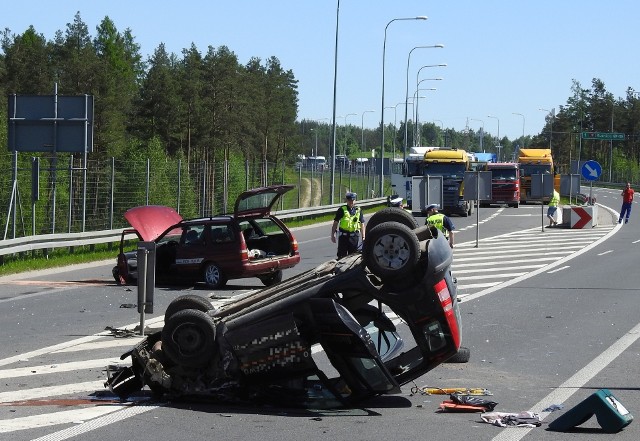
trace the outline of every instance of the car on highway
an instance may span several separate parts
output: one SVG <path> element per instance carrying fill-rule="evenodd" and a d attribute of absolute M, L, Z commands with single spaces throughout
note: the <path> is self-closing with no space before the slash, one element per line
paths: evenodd
<path fill-rule="evenodd" d="M 155 242 L 155 265 L 157 281 L 167 283 L 193 283 L 204 282 L 208 288 L 214 289 L 223 287 L 229 279 L 256 277 L 268 287 L 282 280 L 284 269 L 291 268 L 300 262 L 298 244 L 293 234 L 281 220 L 271 214 L 271 209 L 283 194 L 293 189 L 293 185 L 276 185 L 246 190 L 236 200 L 233 214 L 220 215 L 184 220 L 173 208 L 157 205 L 134 207 L 123 215 L 132 228 L 124 230 L 121 238 L 117 264 L 113 269 L 113 275 L 117 283 L 136 283 L 138 275 L 137 250 L 125 251 L 126 238 L 134 232 L 141 241 Z"/>
<path fill-rule="evenodd" d="M 367 225 L 366 240 L 362 252 L 327 262 L 272 286 L 242 294 L 214 309 L 210 299 L 191 294 L 174 298 L 165 311 L 163 328 L 151 334 L 122 356 L 123 361 L 131 356 L 131 365 L 109 366 L 106 386 L 124 400 L 147 385 L 157 397 L 206 399 L 223 402 L 321 408 L 348 406 L 377 395 L 399 393 L 401 385 L 408 383 L 458 354 L 461 341 L 461 326 L 456 283 L 451 273 L 452 251 L 442 233 L 425 226 L 419 227 L 411 214 L 399 208 L 388 207 L 372 215 Z"/>

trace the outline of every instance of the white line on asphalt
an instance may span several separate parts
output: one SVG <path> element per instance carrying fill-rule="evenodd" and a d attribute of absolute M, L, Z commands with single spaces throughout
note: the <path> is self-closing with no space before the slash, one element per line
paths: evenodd
<path fill-rule="evenodd" d="M 91 381 L 87 382 L 58 385 L 54 386 L 40 387 L 32 389 L 22 389 L 14 391 L 0 393 L 0 403 L 9 403 L 17 401 L 23 401 L 51 397 L 55 397 L 83 392 L 95 392 L 93 391 L 104 389 L 104 380 L 100 381 Z"/>
<path fill-rule="evenodd" d="M 55 363 L 44 365 L 23 367 L 19 368 L 0 370 L 0 378 L 4 379 L 7 378 L 23 377 L 73 371 L 83 369 L 89 369 L 99 367 L 104 367 L 123 362 L 117 357 L 114 358 L 92 359 L 74 362 L 62 363 Z"/>
<path fill-rule="evenodd" d="M 640 238 L 639 240 L 634 241 L 631 243 L 635 244 L 639 242 L 640 242 Z"/>
<path fill-rule="evenodd" d="M 532 407 L 530 411 L 539 413 L 541 419 L 545 419 L 550 413 L 541 411 L 551 403 L 564 403 L 575 393 L 581 389 L 586 383 L 592 379 L 628 348 L 640 338 L 640 323 L 639 323 L 584 367 Z M 521 428 L 518 430 L 504 430 L 497 436 L 492 439 L 495 441 L 516 441 L 520 440 L 530 432 L 531 428 Z"/>
<path fill-rule="evenodd" d="M 137 405 L 125 409 L 115 414 L 111 413 L 90 421 L 32 440 L 33 441 L 61 441 L 72 438 L 85 433 L 98 429 L 98 428 L 113 424 L 123 420 L 161 407 L 157 405 Z"/>
<path fill-rule="evenodd" d="M 468 302 L 485 296 L 499 290 L 540 274 L 548 270 L 550 270 L 588 251 L 602 243 L 615 233 L 621 228 L 621 224 L 618 224 L 605 235 L 584 248 L 574 253 L 548 265 L 532 272 L 503 283 L 494 286 L 479 292 L 470 295 L 464 298 L 464 302 L 460 303 L 463 305 Z"/>
<path fill-rule="evenodd" d="M 9 420 L 3 420 L 2 425 L 0 428 L 0 433 L 6 433 L 29 429 L 39 428 L 62 424 L 79 424 L 84 425 L 84 420 L 89 420 L 103 416 L 107 414 L 121 410 L 129 406 L 110 404 L 103 406 L 98 406 L 67 411 L 63 411 L 47 414 L 45 419 L 42 415 L 35 415 L 24 417 L 20 417 Z M 65 439 L 56 437 L 56 440 Z"/>
<path fill-rule="evenodd" d="M 51 353 L 64 353 L 85 351 L 94 350 L 98 350 L 116 347 L 132 347 L 139 343 L 144 337 L 138 335 L 134 337 L 120 338 L 105 337 L 105 340 L 96 340 L 89 343 L 84 343 L 54 351 Z"/>
<path fill-rule="evenodd" d="M 597 254 L 599 256 L 605 255 L 613 252 L 613 250 L 610 250 Z"/>
<path fill-rule="evenodd" d="M 548 274 L 552 274 L 566 269 L 571 267 L 568 265 L 561 267 L 547 272 Z"/>

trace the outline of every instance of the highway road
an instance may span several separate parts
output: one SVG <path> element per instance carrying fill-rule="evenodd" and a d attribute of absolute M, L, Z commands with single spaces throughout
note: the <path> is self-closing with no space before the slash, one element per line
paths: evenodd
<path fill-rule="evenodd" d="M 361 408 L 326 411 L 308 411 L 260 407 L 252 408 L 193 403 L 156 403 L 144 393 L 127 403 L 120 402 L 103 388 L 106 365 L 120 363 L 119 356 L 139 340 L 135 287 L 116 286 L 111 277 L 112 262 L 0 278 L 0 440 L 154 440 L 173 439 L 284 440 L 315 439 L 360 440 L 421 438 L 439 440 L 531 440 L 602 439 L 603 435 L 594 417 L 570 434 L 547 431 L 548 423 L 601 388 L 608 388 L 631 413 L 640 414 L 640 381 L 638 377 L 640 358 L 640 275 L 637 270 L 640 233 L 637 207 L 628 225 L 618 225 L 606 206 L 616 213 L 621 203 L 618 190 L 596 189 L 595 195 L 600 206 L 599 225 L 590 229 L 542 228 L 544 211 L 540 205 L 525 205 L 518 208 L 482 208 L 478 218 L 453 218 L 457 231 L 453 273 L 458 282 L 462 321 L 463 345 L 471 349 L 471 361 L 463 364 L 445 363 L 402 389 L 402 394 L 377 398 Z M 536 411 L 544 418 L 541 428 L 503 428 L 484 423 L 478 413 L 438 413 L 438 406 L 448 396 L 423 394 L 424 387 L 444 388 L 459 387 L 488 389 L 500 412 Z M 295 230 L 303 259 L 297 268 L 285 271 L 285 278 L 335 257 L 335 245 L 329 241 L 330 224 Z M 145 318 L 151 328 L 162 326 L 162 315 L 170 300 L 189 291 L 211 297 L 214 304 L 248 289 L 262 287 L 258 280 L 231 281 L 226 289 L 212 293 L 203 288 L 156 288 L 154 313 Z M 636 421 L 614 436 L 616 440 L 640 440 L 640 427 Z M 554 412 L 542 411 L 554 404 L 563 408 Z"/>

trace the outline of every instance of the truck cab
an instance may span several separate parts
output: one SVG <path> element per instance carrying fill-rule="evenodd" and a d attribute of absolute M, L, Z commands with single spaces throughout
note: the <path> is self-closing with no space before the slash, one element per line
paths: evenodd
<path fill-rule="evenodd" d="M 518 164 L 520 169 L 520 203 L 526 203 L 531 200 L 531 176 L 538 174 L 547 174 L 553 177 L 554 171 L 554 167 L 551 149 L 520 149 L 519 152 Z M 542 203 L 548 202 L 549 198 L 545 198 Z"/>
<path fill-rule="evenodd" d="M 424 176 L 441 176 L 443 179 L 443 199 L 441 209 L 442 212 L 448 215 L 453 214 L 458 214 L 462 216 L 468 216 L 473 213 L 474 205 L 474 201 L 468 201 L 463 199 L 464 189 L 464 178 L 465 172 L 470 170 L 470 161 L 467 152 L 463 150 L 453 149 L 440 149 L 427 152 L 424 156 L 425 167 L 424 172 Z"/>
<path fill-rule="evenodd" d="M 510 207 L 518 208 L 520 201 L 520 171 L 518 163 L 486 163 L 486 170 L 492 172 L 492 196 L 490 201 L 482 201 L 482 205 L 497 204 L 505 204 Z"/>

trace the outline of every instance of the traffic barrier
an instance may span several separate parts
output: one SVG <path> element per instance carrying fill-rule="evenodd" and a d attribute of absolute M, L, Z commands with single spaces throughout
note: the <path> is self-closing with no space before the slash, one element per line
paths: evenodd
<path fill-rule="evenodd" d="M 598 205 L 590 205 L 588 206 L 564 206 L 562 212 L 562 217 L 564 221 L 570 228 L 575 229 L 591 228 L 597 225 L 598 209 Z"/>

